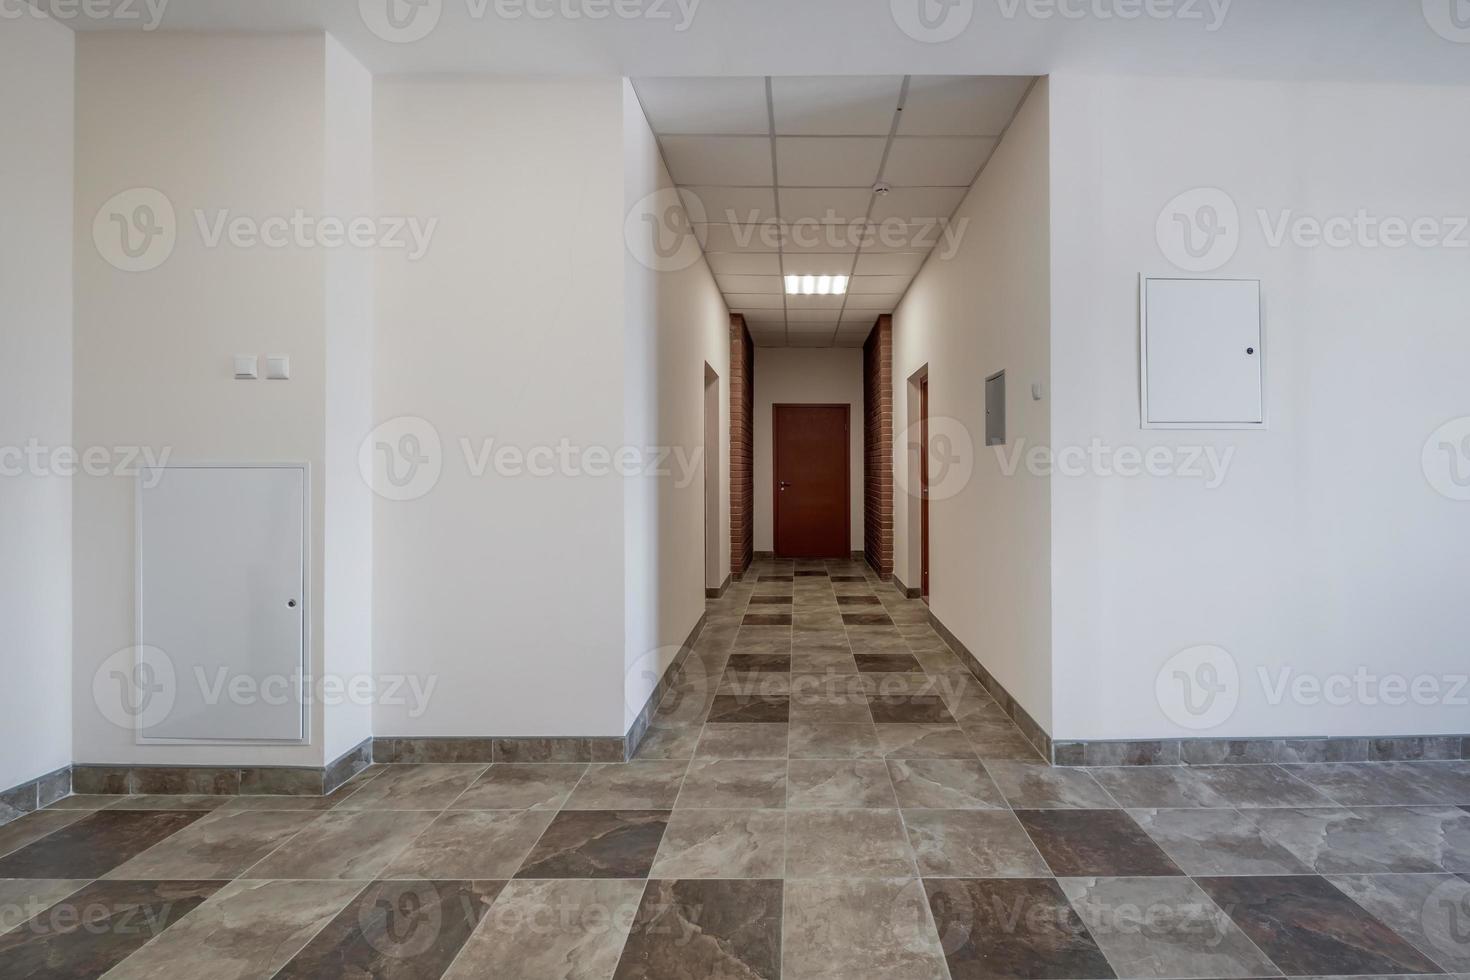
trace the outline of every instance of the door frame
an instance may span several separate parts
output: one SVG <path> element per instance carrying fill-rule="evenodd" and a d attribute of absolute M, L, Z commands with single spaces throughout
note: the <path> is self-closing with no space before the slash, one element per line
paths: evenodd
<path fill-rule="evenodd" d="M 847 543 L 842 557 L 850 557 L 852 551 L 851 538 L 851 480 L 852 462 L 851 439 L 851 405 L 847 403 L 783 403 L 772 403 L 771 426 L 772 486 L 772 546 L 774 555 L 780 559 L 783 555 L 780 536 L 781 524 L 779 518 L 781 473 L 777 437 L 779 415 L 782 409 L 793 408 L 816 408 L 843 409 L 845 419 L 843 446 L 844 467 L 843 476 L 843 540 Z"/>
<path fill-rule="evenodd" d="M 704 562 L 703 574 L 706 597 L 717 596 L 724 587 L 728 572 L 721 560 L 721 540 L 729 538 L 721 514 L 722 465 L 723 458 L 720 436 L 722 429 L 720 389 L 721 379 L 717 372 L 706 362 L 704 366 L 704 401 L 702 442 L 703 446 Z"/>
<path fill-rule="evenodd" d="M 919 378 L 920 432 L 920 455 L 919 464 L 920 486 L 920 549 L 921 561 L 919 590 L 921 599 L 927 604 L 930 596 L 930 524 L 929 421 L 929 378 L 927 371 Z"/>

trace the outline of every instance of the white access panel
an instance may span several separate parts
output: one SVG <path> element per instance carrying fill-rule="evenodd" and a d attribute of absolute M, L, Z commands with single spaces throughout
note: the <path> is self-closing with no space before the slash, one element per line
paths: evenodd
<path fill-rule="evenodd" d="M 1144 427 L 1183 428 L 1262 428 L 1266 421 L 1264 394 L 1265 360 L 1260 281 L 1256 280 L 1159 278 L 1142 279 L 1141 311 L 1142 329 L 1142 419 Z"/>
<path fill-rule="evenodd" d="M 137 641 L 139 648 L 157 648 L 145 679 L 158 688 L 168 710 L 139 712 L 138 740 L 305 742 L 307 731 L 301 681 L 306 674 L 308 473 L 304 464 L 172 466 L 140 472 L 137 491 Z"/>

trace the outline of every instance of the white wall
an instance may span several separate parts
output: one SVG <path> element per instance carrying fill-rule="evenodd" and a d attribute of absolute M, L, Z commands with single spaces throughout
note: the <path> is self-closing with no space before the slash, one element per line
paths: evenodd
<path fill-rule="evenodd" d="M 493 464 L 477 477 L 473 463 L 486 441 L 527 451 L 560 444 L 616 450 L 624 441 L 624 304 L 622 80 L 616 78 L 570 81 L 378 78 L 375 93 L 375 176 L 378 206 L 386 213 L 439 219 L 429 253 L 415 263 L 399 252 L 380 256 L 375 355 L 375 415 L 378 423 L 409 415 L 431 424 L 443 448 L 441 476 L 430 492 L 414 500 L 376 500 L 374 523 L 374 665 L 377 672 L 438 679 L 428 710 L 413 718 L 406 706 L 378 705 L 373 721 L 376 735 L 621 735 L 624 730 L 624 512 L 619 477 L 576 475 L 498 475 Z"/>
<path fill-rule="evenodd" d="M 1198 479 L 1083 476 L 1053 479 L 1056 737 L 1067 738 L 1329 734 L 1426 734 L 1470 731 L 1470 708 L 1268 702 L 1257 669 L 1325 677 L 1362 668 L 1379 675 L 1463 675 L 1470 626 L 1464 574 L 1470 547 L 1470 505 L 1435 493 L 1421 469 L 1421 447 L 1441 423 L 1470 414 L 1467 248 L 1270 247 L 1256 210 L 1312 216 L 1440 217 L 1470 214 L 1464 164 L 1470 157 L 1470 129 L 1446 121 L 1470 118 L 1470 89 L 1063 76 L 1052 78 L 1053 426 L 1056 445 L 1207 447 L 1236 453 L 1222 485 L 1211 491 Z M 1155 242 L 1155 219 L 1172 196 L 1197 186 L 1223 189 L 1239 206 L 1241 239 L 1234 258 L 1209 275 L 1263 278 L 1267 328 L 1269 430 L 1249 432 L 1141 431 L 1138 416 L 1138 276 L 1178 274 Z M 1241 679 L 1239 708 L 1221 724 L 1205 731 L 1181 727 L 1164 714 L 1155 698 L 1155 676 L 1172 655 L 1198 644 L 1219 644 L 1236 659 Z"/>
<path fill-rule="evenodd" d="M 141 446 L 183 461 L 307 461 L 312 469 L 310 618 L 312 674 L 361 666 L 361 628 L 349 624 L 365 612 L 364 578 L 347 567 L 365 553 L 363 543 L 345 540 L 368 529 L 359 508 L 354 518 L 343 459 L 326 460 L 326 440 L 360 427 L 365 379 L 363 273 L 351 258 L 331 257 L 320 247 L 211 246 L 197 228 L 196 209 L 212 222 L 220 210 L 258 221 L 302 212 L 315 218 L 363 202 L 361 181 L 330 168 L 362 165 L 365 86 L 360 72 L 320 34 L 282 36 L 86 33 L 77 39 L 75 271 L 76 275 L 75 436 L 78 446 Z M 94 703 L 92 679 L 109 656 L 134 644 L 134 490 L 131 476 L 79 477 L 74 487 L 74 758 L 82 763 L 322 764 L 328 743 L 337 749 L 364 732 L 360 716 L 329 727 L 319 702 L 312 709 L 310 746 L 135 746 L 131 731 L 110 723 Z M 93 218 L 115 193 L 134 188 L 151 188 L 167 196 L 176 214 L 177 242 L 170 256 L 152 271 L 124 271 L 107 262 L 93 240 Z M 228 357 L 233 353 L 289 353 L 291 381 L 234 382 Z M 325 549 L 326 500 L 332 499 L 333 551 Z M 326 636 L 342 654 L 326 660 Z M 348 575 L 328 593 L 326 576 Z M 339 400 L 329 421 L 327 399 Z"/>
<path fill-rule="evenodd" d="M 624 481 L 625 615 L 625 728 L 631 724 L 705 609 L 706 512 L 703 453 L 719 460 L 718 508 L 712 519 L 720 527 L 718 569 L 729 569 L 729 313 L 705 259 L 690 252 L 691 264 L 676 262 L 667 267 L 645 261 L 650 253 L 629 242 L 624 255 L 624 444 L 670 451 L 668 472 Z M 663 191 L 670 206 L 680 206 L 650 128 L 629 82 L 622 81 L 624 213 L 636 213 L 640 202 Z M 705 446 L 706 366 L 720 377 L 718 444 Z"/>
<path fill-rule="evenodd" d="M 999 370 L 1007 371 L 1009 437 L 1012 443 L 1045 444 L 1051 423 L 1050 403 L 1030 399 L 1031 383 L 1048 384 L 1050 306 L 1048 192 L 1049 152 L 1047 85 L 1044 80 L 1034 87 L 1011 127 L 956 214 L 955 221 L 966 221 L 959 250 L 949 259 L 931 255 L 894 315 L 895 573 L 908 587 L 919 587 L 920 571 L 913 555 L 919 530 L 910 518 L 908 463 L 918 439 L 918 421 L 909 403 L 908 378 L 928 366 L 931 445 L 953 444 L 960 460 L 943 480 L 939 460 L 931 460 L 930 583 L 932 611 L 984 664 L 1042 727 L 1050 727 L 1052 714 L 1051 611 L 1051 522 L 1047 481 L 1022 469 L 1007 477 L 993 450 L 984 447 L 984 379 Z M 968 479 L 964 477 L 966 459 L 974 464 Z"/>
<path fill-rule="evenodd" d="M 774 549 L 774 508 L 773 404 L 849 404 L 850 510 L 850 551 L 864 550 L 863 356 L 861 348 L 830 348 L 814 349 L 757 347 L 755 353 L 755 404 L 753 450 L 754 496 L 754 550 L 768 552 Z"/>
<path fill-rule="evenodd" d="M 71 760 L 71 482 L 48 465 L 32 470 L 18 453 L 32 444 L 58 450 L 72 445 L 72 246 L 74 42 L 70 30 L 37 16 L 7 20 L 0 34 L 0 89 L 12 94 L 0 106 L 0 261 L 0 454 L 0 622 L 5 623 L 0 658 L 6 665 L 5 683 L 0 686 L 0 791 L 67 765 Z"/>
<path fill-rule="evenodd" d="M 326 257 L 325 321 L 324 576 L 324 663 L 327 673 L 347 681 L 372 677 L 373 493 L 358 469 L 358 450 L 363 434 L 372 428 L 375 259 L 370 249 L 333 249 Z M 332 36 L 325 37 L 325 165 L 324 210 L 329 214 L 348 218 L 375 214 L 373 180 L 372 77 Z M 372 706 L 360 698 L 335 699 L 324 708 L 324 759 L 330 762 L 372 735 Z"/>

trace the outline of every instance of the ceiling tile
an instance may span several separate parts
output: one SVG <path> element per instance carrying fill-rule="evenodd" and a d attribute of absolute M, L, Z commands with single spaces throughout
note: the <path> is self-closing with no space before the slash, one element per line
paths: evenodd
<path fill-rule="evenodd" d="M 654 133 L 748 134 L 768 134 L 769 126 L 764 77 L 646 78 L 633 80 L 633 85 Z"/>
<path fill-rule="evenodd" d="M 832 347 L 837 348 L 860 348 L 865 345 L 866 335 L 859 336 L 853 335 L 844 335 L 840 334 L 834 339 Z"/>
<path fill-rule="evenodd" d="M 835 186 L 852 187 L 871 187 L 876 181 L 886 141 L 883 137 L 781 137 L 776 140 L 777 164 L 780 186 L 821 187 Z"/>
<path fill-rule="evenodd" d="M 902 76 L 812 76 L 808 77 L 773 77 L 771 81 L 775 131 L 779 134 L 820 135 L 870 135 L 887 136 L 892 126 L 902 85 Z"/>
<path fill-rule="evenodd" d="M 787 346 L 793 348 L 823 349 L 834 347 L 831 335 L 826 333 L 790 337 Z"/>
<path fill-rule="evenodd" d="M 787 320 L 793 327 L 799 324 L 807 328 L 813 324 L 825 324 L 830 328 L 835 328 L 837 323 L 837 308 L 816 310 L 812 309 L 792 309 L 787 312 Z"/>
<path fill-rule="evenodd" d="M 874 195 L 870 188 L 820 188 L 782 187 L 780 191 L 779 206 L 782 220 L 789 223 L 799 221 L 826 223 L 848 223 L 862 220 L 866 217 L 869 205 Z"/>
<path fill-rule="evenodd" d="M 851 275 L 854 257 L 853 253 L 798 253 L 784 255 L 783 260 L 783 271 L 785 275 Z"/>
<path fill-rule="evenodd" d="M 894 140 L 884 171 L 884 179 L 898 186 L 952 186 L 967 187 L 972 184 L 980 168 L 993 150 L 997 141 L 991 137 L 899 137 Z"/>
<path fill-rule="evenodd" d="M 728 293 L 782 293 L 783 283 L 780 275 L 717 275 L 716 278 L 721 290 Z"/>
<path fill-rule="evenodd" d="M 798 226 L 789 228 L 781 250 L 787 255 L 803 256 L 842 253 L 855 253 L 863 238 L 860 230 L 844 226 Z"/>
<path fill-rule="evenodd" d="M 753 186 L 773 184 L 770 155 L 770 144 L 768 138 L 737 136 L 668 136 L 660 139 L 666 164 L 675 183 L 682 185 L 722 185 Z"/>
<path fill-rule="evenodd" d="M 898 132 L 902 135 L 998 136 L 1009 122 L 1032 80 L 1031 76 L 913 76 L 911 80 Z"/>
<path fill-rule="evenodd" d="M 721 223 L 695 225 L 696 235 L 707 252 L 778 252 L 780 245 L 780 227 L 774 223 L 762 224 L 754 227 L 743 225 L 732 225 Z"/>
<path fill-rule="evenodd" d="M 709 222 L 742 223 L 776 218 L 775 192 L 768 188 L 701 186 L 679 187 L 679 194 L 684 201 L 693 221 L 697 223 Z"/>
<path fill-rule="evenodd" d="M 747 324 L 753 331 L 757 330 L 768 332 L 775 330 L 785 331 L 785 318 L 783 313 L 773 316 L 758 312 L 744 314 Z"/>
<path fill-rule="evenodd" d="M 860 294 L 885 294 L 900 293 L 904 291 L 912 280 L 912 276 L 904 275 L 884 275 L 882 276 L 859 276 L 852 279 L 849 285 L 849 292 L 855 295 Z"/>
<path fill-rule="evenodd" d="M 928 253 L 923 251 L 910 252 L 874 253 L 865 252 L 859 255 L 853 270 L 853 275 L 914 275 L 922 265 Z"/>
<path fill-rule="evenodd" d="M 875 195 L 871 217 L 872 221 L 883 221 L 890 218 L 901 218 L 907 221 L 919 221 L 929 219 L 947 218 L 952 215 L 968 191 L 966 187 L 895 187 L 885 195 Z"/>
<path fill-rule="evenodd" d="M 869 310 L 855 310 L 850 307 L 843 311 L 840 323 L 840 327 L 843 332 L 860 329 L 865 332 L 873 327 L 879 313 Z"/>
<path fill-rule="evenodd" d="M 847 311 L 869 310 L 876 313 L 891 312 L 901 298 L 900 292 L 892 294 L 852 294 L 848 295 Z"/>
<path fill-rule="evenodd" d="M 737 312 L 749 310 L 768 310 L 783 311 L 785 307 L 784 296 L 779 294 L 757 294 L 724 292 L 724 297 L 728 307 Z"/>
<path fill-rule="evenodd" d="M 733 275 L 780 276 L 781 270 L 779 254 L 773 253 L 734 252 L 706 253 L 710 268 L 718 275 L 728 276 Z"/>
<path fill-rule="evenodd" d="M 953 247 L 952 238 L 961 237 L 967 225 L 940 220 L 933 220 L 911 223 L 893 218 L 877 222 L 863 241 L 863 254 L 924 251 L 940 246 L 948 250 Z"/>
<path fill-rule="evenodd" d="M 844 295 L 786 295 L 786 306 L 789 311 L 797 311 L 826 310 L 831 311 L 834 319 L 843 306 Z"/>

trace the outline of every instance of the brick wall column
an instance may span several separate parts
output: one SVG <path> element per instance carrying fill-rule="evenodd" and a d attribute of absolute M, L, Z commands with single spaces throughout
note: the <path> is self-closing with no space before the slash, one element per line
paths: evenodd
<path fill-rule="evenodd" d="M 893 573 L 893 531 L 894 511 L 892 317 L 884 314 L 878 318 L 864 345 L 864 451 L 865 467 L 864 490 L 864 540 L 866 561 L 886 580 Z"/>
<path fill-rule="evenodd" d="M 753 457 L 754 395 L 754 345 L 741 314 L 733 314 L 730 325 L 730 497 L 731 575 L 738 580 L 753 560 L 753 515 L 754 493 Z"/>

